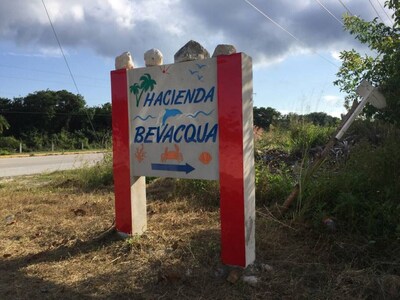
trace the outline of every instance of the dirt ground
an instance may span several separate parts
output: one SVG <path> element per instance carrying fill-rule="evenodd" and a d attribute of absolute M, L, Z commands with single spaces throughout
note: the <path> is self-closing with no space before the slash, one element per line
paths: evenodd
<path fill-rule="evenodd" d="M 165 200 L 159 198 L 160 190 L 153 192 L 149 187 L 148 214 L 148 230 L 143 236 L 121 239 L 112 229 L 114 214 L 114 197 L 112 191 L 84 192 L 71 186 L 54 186 L 51 176 L 42 177 L 23 177 L 0 180 L 0 299 L 400 299 L 400 261 L 384 251 L 371 251 L 369 243 L 360 238 L 329 232 L 315 232 L 305 225 L 276 219 L 266 208 L 257 210 L 256 233 L 256 263 L 244 270 L 224 266 L 220 263 L 219 208 L 195 205 L 186 199 Z"/>

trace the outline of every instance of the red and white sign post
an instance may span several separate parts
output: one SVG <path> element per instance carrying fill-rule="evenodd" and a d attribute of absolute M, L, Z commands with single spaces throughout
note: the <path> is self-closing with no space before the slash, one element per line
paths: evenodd
<path fill-rule="evenodd" d="M 221 254 L 223 263 L 245 267 L 255 260 L 255 183 L 253 138 L 252 67 L 251 58 L 242 53 L 208 59 L 129 70 L 111 71 L 113 142 L 116 224 L 117 231 L 129 234 L 142 234 L 147 227 L 145 181 L 144 176 L 152 176 L 220 180 Z"/>

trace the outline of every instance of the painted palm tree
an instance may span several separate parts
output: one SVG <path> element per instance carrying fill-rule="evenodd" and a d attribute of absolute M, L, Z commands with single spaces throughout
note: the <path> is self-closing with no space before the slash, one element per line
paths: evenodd
<path fill-rule="evenodd" d="M 138 106 L 138 102 L 140 101 L 139 95 L 140 89 L 140 87 L 138 83 L 134 83 L 134 84 L 130 86 L 130 93 L 133 93 L 136 97 L 136 106 Z"/>
<path fill-rule="evenodd" d="M 140 102 L 140 100 L 144 92 L 151 91 L 153 91 L 155 84 L 156 86 L 156 81 L 151 78 L 150 74 L 146 73 L 140 77 L 140 86 L 138 83 L 134 83 L 134 84 L 130 86 L 130 92 L 134 94 L 136 97 L 136 107 L 138 107 Z"/>

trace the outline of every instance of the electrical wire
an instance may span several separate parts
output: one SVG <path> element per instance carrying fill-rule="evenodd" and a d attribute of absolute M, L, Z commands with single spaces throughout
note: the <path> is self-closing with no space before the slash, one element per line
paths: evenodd
<path fill-rule="evenodd" d="M 393 26 L 394 24 L 394 23 L 392 19 L 391 19 L 387 13 L 384 8 L 379 1 L 380 0 L 376 0 L 376 1 L 379 5 L 383 12 L 384 12 L 388 19 L 392 24 Z"/>
<path fill-rule="evenodd" d="M 59 39 L 54 27 L 51 19 L 46 6 L 44 0 L 42 0 L 42 3 L 49 21 L 51 27 L 60 50 L 64 60 L 67 67 L 72 80 L 78 94 L 80 94 L 79 89 L 77 85 L 74 77 L 68 62 L 65 55 Z"/>
<path fill-rule="evenodd" d="M 340 3 L 346 10 L 349 14 L 353 16 L 354 15 L 346 5 L 340 0 L 338 0 Z"/>
<path fill-rule="evenodd" d="M 343 26 L 344 26 L 344 23 L 339 19 L 325 6 L 318 0 L 314 0 L 326 11 L 338 22 Z"/>
<path fill-rule="evenodd" d="M 373 9 L 381 21 L 384 23 L 383 19 L 382 19 L 374 5 L 372 4 L 371 0 L 368 0 Z"/>
<path fill-rule="evenodd" d="M 62 55 L 71 77 L 78 94 L 80 95 L 79 89 L 77 85 L 74 77 L 70 67 L 67 60 L 60 42 L 55 29 L 52 22 L 46 6 L 44 0 L 42 0 L 42 3 L 49 21 L 51 27 L 53 31 L 54 35 L 56 39 Z M 95 130 L 92 122 L 87 112 L 86 113 L 87 117 L 92 129 L 94 133 L 94 135 L 98 140 L 97 134 Z"/>
<path fill-rule="evenodd" d="M 303 42 L 300 40 L 287 30 L 275 21 L 265 13 L 262 11 L 249 1 L 247 0 L 243 0 L 246 2 L 261 14 L 269 20 L 275 25 L 279 28 L 285 32 L 297 41 L 301 43 Z"/>
<path fill-rule="evenodd" d="M 286 33 L 298 42 L 303 45 L 310 49 L 313 53 L 319 56 L 319 57 L 327 62 L 337 68 L 339 68 L 339 66 L 327 58 L 320 54 L 316 51 L 311 48 L 308 44 L 302 41 L 282 26 L 279 24 L 264 12 L 262 11 L 252 3 L 251 2 L 247 0 L 242 0 L 244 1 L 262 15 L 270 21 L 276 26 Z"/>

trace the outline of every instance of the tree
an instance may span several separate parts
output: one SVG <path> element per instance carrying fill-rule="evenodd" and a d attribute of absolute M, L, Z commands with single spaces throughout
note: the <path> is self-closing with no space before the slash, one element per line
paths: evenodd
<path fill-rule="evenodd" d="M 322 126 L 334 126 L 338 123 L 339 119 L 331 116 L 323 112 L 314 112 L 312 113 L 307 114 L 303 116 L 302 116 L 305 121 L 312 123 L 315 125 Z"/>
<path fill-rule="evenodd" d="M 87 118 L 86 114 L 85 109 L 86 102 L 80 94 L 76 95 L 72 93 L 65 90 L 55 92 L 56 103 L 55 110 L 57 117 L 53 121 L 53 126 L 54 132 L 60 132 L 61 130 L 72 131 L 80 130 L 85 122 Z"/>
<path fill-rule="evenodd" d="M 273 122 L 281 117 L 281 113 L 276 110 L 270 107 L 264 108 L 266 107 L 254 107 L 253 110 L 253 124 L 258 127 L 268 130 L 270 126 Z"/>
<path fill-rule="evenodd" d="M 342 66 L 337 74 L 338 78 L 334 84 L 339 86 L 341 90 L 347 93 L 345 105 L 348 108 L 353 100 L 357 99 L 356 88 L 362 79 L 366 79 L 379 88 L 385 97 L 388 105 L 385 110 L 379 111 L 371 105 L 367 105 L 364 110 L 365 116 L 369 118 L 383 119 L 383 120 L 400 125 L 400 27 L 400 2 L 396 0 L 385 1 L 385 7 L 394 10 L 393 16 L 394 20 L 390 26 L 378 21 L 378 18 L 368 22 L 356 16 L 345 15 L 344 18 L 345 29 L 363 44 L 367 45 L 373 54 L 368 54 L 362 55 L 353 49 L 349 51 L 342 51 L 340 57 L 342 60 Z"/>
<path fill-rule="evenodd" d="M 0 132 L 0 136 L 6 129 L 7 131 L 10 127 L 10 125 L 6 118 L 2 115 L 1 114 L 4 114 L 4 111 L 6 111 L 9 105 L 10 101 L 10 100 L 6 98 L 0 98 Z"/>
<path fill-rule="evenodd" d="M 10 125 L 5 118 L 1 114 L 0 117 L 0 135 L 6 130 L 10 128 Z"/>

